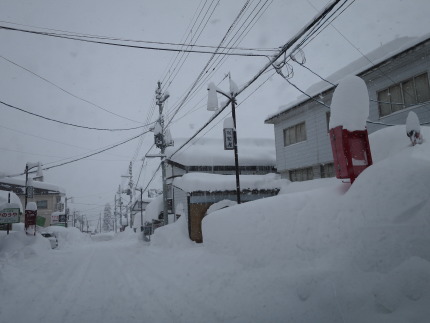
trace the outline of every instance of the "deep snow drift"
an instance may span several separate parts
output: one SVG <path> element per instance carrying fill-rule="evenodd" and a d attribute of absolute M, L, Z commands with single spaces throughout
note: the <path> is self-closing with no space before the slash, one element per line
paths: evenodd
<path fill-rule="evenodd" d="M 320 323 L 353 322 L 427 322 L 430 312 L 430 148 L 428 141 L 412 147 L 403 125 L 385 129 L 369 135 L 374 164 L 363 172 L 352 185 L 333 178 L 288 184 L 277 197 L 232 206 L 210 213 L 203 221 L 203 245 L 188 241 L 186 220 L 183 216 L 173 224 L 157 229 L 150 243 L 141 241 L 131 230 L 97 241 L 84 241 L 80 232 L 65 233 L 72 229 L 55 229 L 68 243 L 53 251 L 38 237 L 32 239 L 19 232 L 0 237 L 0 313 L 5 321 L 21 322 L 32 316 L 18 308 L 19 301 L 24 302 L 35 317 L 66 322 L 100 320 L 113 323 L 119 318 L 126 322 L 166 322 L 316 322 Z M 67 290 L 67 300 L 74 301 L 75 306 L 62 311 L 43 312 L 42 292 L 38 288 Z M 55 279 L 55 287 L 49 277 L 39 275 L 48 259 L 54 263 L 51 275 L 65 270 L 69 259 L 84 259 L 90 250 L 95 250 L 85 262 L 85 275 L 73 277 L 75 271 L 81 272 L 78 262 L 67 280 Z M 90 284 L 91 289 L 72 291 L 70 285 L 81 280 Z M 117 301 L 113 311 L 105 302 L 110 292 Z M 423 138 L 430 138 L 430 128 L 422 127 Z M 45 302 L 57 302 L 53 297 L 44 295 Z M 112 287 L 101 285 L 106 281 L 112 281 Z M 36 288 L 28 282 L 37 280 Z"/>

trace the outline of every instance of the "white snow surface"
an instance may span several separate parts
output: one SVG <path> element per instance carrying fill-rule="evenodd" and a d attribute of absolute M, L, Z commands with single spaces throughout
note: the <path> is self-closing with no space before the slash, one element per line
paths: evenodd
<path fill-rule="evenodd" d="M 45 182 L 37 181 L 33 181 L 33 179 L 29 178 L 29 181 L 32 181 L 32 186 L 35 188 L 56 191 L 60 193 L 65 194 L 65 189 L 57 185 Z M 0 181 L 1 182 L 6 184 L 10 184 L 17 185 L 25 187 L 25 179 L 14 178 L 10 177 L 2 177 Z"/>
<path fill-rule="evenodd" d="M 177 148 L 183 144 L 184 139 L 175 139 L 175 146 L 166 148 L 166 154 L 168 158 L 180 164 L 188 166 L 235 166 L 234 153 L 230 150 L 224 150 L 224 143 L 222 138 L 207 138 L 203 137 L 192 141 L 183 149 L 173 156 L 170 157 Z M 273 139 L 250 138 L 238 140 L 238 150 L 239 164 L 242 166 L 273 166 L 276 164 L 275 143 Z M 240 124 L 239 129 L 240 132 Z"/>
<path fill-rule="evenodd" d="M 206 173 L 187 173 L 180 177 L 174 179 L 173 185 L 181 189 L 186 192 L 203 191 L 210 192 L 215 191 L 236 190 L 236 179 L 235 175 L 222 175 Z M 242 190 L 248 189 L 252 190 L 257 189 L 261 190 L 266 189 L 280 189 L 285 184 L 286 180 L 280 178 L 280 175 L 272 173 L 273 174 L 259 175 L 240 175 L 240 186 Z"/>
<path fill-rule="evenodd" d="M 412 111 L 411 110 L 408 114 L 406 121 L 406 133 L 410 132 L 411 131 L 420 132 L 420 124 L 419 119 L 416 113 Z"/>
<path fill-rule="evenodd" d="M 340 81 L 333 94 L 330 117 L 329 128 L 332 129 L 338 126 L 342 126 L 349 131 L 362 130 L 366 129 L 366 121 L 369 115 L 369 96 L 366 83 L 359 76 L 349 75 Z"/>
<path fill-rule="evenodd" d="M 206 214 L 209 214 L 221 209 L 231 206 L 236 205 L 237 203 L 236 201 L 228 200 L 222 200 L 218 202 L 211 205 L 206 212 Z"/>
<path fill-rule="evenodd" d="M 374 164 L 361 173 L 352 186 L 339 180 L 329 179 L 289 184 L 278 196 L 233 206 L 211 213 L 203 219 L 203 245 L 188 241 L 186 217 L 181 216 L 177 222 L 156 230 L 149 243 L 137 238 L 141 235 L 129 229 L 117 234 L 93 236 L 93 240 L 72 228 L 58 228 L 60 248 L 50 249 L 48 241 L 40 236 L 26 236 L 22 230 L 14 231 L 8 236 L 0 231 L 0 310 L 2 322 L 223 322 L 384 323 L 427 322 L 430 315 L 430 209 L 430 144 L 425 141 L 421 145 L 411 146 L 403 125 L 378 131 L 369 136 Z M 430 129 L 422 126 L 421 130 L 428 138 Z M 60 235 L 70 231 L 65 240 L 63 245 Z"/>
<path fill-rule="evenodd" d="M 37 211 L 37 206 L 36 202 L 30 201 L 32 202 L 28 202 L 26 206 L 26 210 L 35 211 Z"/>

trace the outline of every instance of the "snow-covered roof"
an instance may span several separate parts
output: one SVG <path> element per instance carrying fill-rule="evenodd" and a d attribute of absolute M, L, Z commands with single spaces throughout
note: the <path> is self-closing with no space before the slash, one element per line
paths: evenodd
<path fill-rule="evenodd" d="M 234 166 L 234 155 L 232 151 L 228 150 L 224 150 L 224 143 L 222 139 L 210 138 L 200 138 L 191 142 L 172 157 L 169 157 L 185 140 L 175 140 L 175 146 L 166 149 L 166 154 L 171 160 L 177 163 L 188 166 Z M 238 139 L 238 152 L 239 162 L 241 166 L 274 166 L 276 163 L 275 144 L 273 139 L 267 139 L 258 138 L 254 139 Z"/>
<path fill-rule="evenodd" d="M 391 58 L 414 47 L 423 42 L 430 39 L 430 34 L 427 34 L 420 37 L 399 37 L 387 43 L 364 55 L 325 78 L 327 80 L 334 84 L 338 84 L 340 80 L 349 75 L 358 75 L 377 65 L 378 65 Z M 266 118 L 266 122 L 286 111 L 311 99 L 307 96 L 303 94 L 295 100 L 287 104 L 279 107 L 278 111 L 270 115 Z M 334 86 L 323 80 L 312 85 L 307 89 L 304 92 L 313 97 L 328 90 Z"/>
<path fill-rule="evenodd" d="M 34 188 L 42 189 L 52 191 L 56 191 L 62 194 L 65 194 L 65 189 L 59 186 L 45 182 L 37 181 L 33 180 L 32 182 Z M 2 177 L 4 178 L 0 178 L 0 183 L 1 183 L 20 186 L 24 187 L 25 185 L 25 179 L 21 179 L 6 177 Z"/>
<path fill-rule="evenodd" d="M 235 175 L 223 175 L 204 173 L 188 173 L 180 177 L 174 179 L 173 184 L 176 187 L 181 189 L 186 192 L 192 192 L 203 191 L 207 192 L 218 191 L 232 191 L 236 190 L 236 180 Z M 274 174 L 267 174 L 265 175 L 240 175 L 240 184 L 241 190 L 248 190 L 280 189 L 284 183 L 285 185 L 286 180 L 280 178 L 280 175 Z"/>

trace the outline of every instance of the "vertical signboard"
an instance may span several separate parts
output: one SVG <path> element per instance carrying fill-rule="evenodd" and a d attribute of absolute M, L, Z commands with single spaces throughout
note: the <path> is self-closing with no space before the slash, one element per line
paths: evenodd
<path fill-rule="evenodd" d="M 234 149 L 233 136 L 233 128 L 225 128 L 223 129 L 224 133 L 224 149 L 227 150 L 232 150 Z"/>

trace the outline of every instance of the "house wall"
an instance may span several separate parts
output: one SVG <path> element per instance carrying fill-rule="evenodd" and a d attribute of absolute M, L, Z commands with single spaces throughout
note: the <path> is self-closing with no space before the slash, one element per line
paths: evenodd
<path fill-rule="evenodd" d="M 378 103 L 371 100 L 377 100 L 377 92 L 392 85 L 403 81 L 414 76 L 427 72 L 430 77 L 430 41 L 409 52 L 405 53 L 394 59 L 388 61 L 378 68 L 360 75 L 365 81 L 368 87 L 370 102 L 370 110 L 369 119 L 373 121 L 378 121 L 390 124 L 405 124 L 409 111 L 414 111 L 419 116 L 420 122 L 426 122 L 430 121 L 430 101 L 425 104 L 404 109 L 383 117 L 379 117 L 379 110 Z M 386 126 L 368 123 L 367 126 L 369 133 L 376 131 Z"/>
<path fill-rule="evenodd" d="M 294 109 L 290 111 L 283 120 L 274 126 L 277 161 L 276 167 L 284 179 L 289 177 L 288 170 L 293 169 L 309 167 L 314 166 L 314 178 L 321 178 L 320 169 L 314 165 L 332 162 L 333 158 L 331 152 L 330 139 L 328 133 L 327 119 L 326 114 L 330 110 L 315 102 L 311 102 L 301 109 Z M 288 146 L 284 146 L 284 138 L 283 131 L 288 128 L 304 121 L 306 125 L 306 140 Z M 331 93 L 323 98 L 318 99 L 327 104 L 331 99 Z"/>
<path fill-rule="evenodd" d="M 289 170 L 309 167 L 313 167 L 314 178 L 321 177 L 320 164 L 332 163 L 333 159 L 329 137 L 327 133 L 327 123 L 326 113 L 330 110 L 313 101 L 308 101 L 299 106 L 294 107 L 287 111 L 274 122 L 277 166 L 278 172 L 285 178 L 289 178 Z M 377 92 L 409 78 L 426 72 L 430 75 L 430 41 L 412 50 L 387 61 L 375 68 L 358 75 L 367 83 L 370 101 L 369 120 L 390 124 L 405 124 L 409 110 L 417 113 L 421 123 L 430 122 L 430 102 L 404 109 L 383 117 L 379 117 L 379 107 L 377 101 Z M 307 140 L 288 146 L 284 148 L 283 130 L 304 121 L 306 122 L 306 128 Z M 315 98 L 330 106 L 333 90 L 329 90 L 322 96 Z M 386 126 L 369 123 L 367 125 L 369 134 Z"/>
<path fill-rule="evenodd" d="M 52 213 L 58 211 L 57 208 L 57 197 L 61 197 L 61 194 L 37 195 L 35 193 L 34 198 L 30 199 L 28 199 L 28 202 L 30 202 L 47 201 L 47 208 L 42 208 L 38 207 L 37 214 L 37 215 L 45 218 L 45 227 L 51 225 L 51 217 Z M 25 197 L 24 195 L 20 195 L 19 197 L 21 201 L 22 205 L 25 205 Z M 25 217 L 23 215 L 21 218 L 21 222 L 24 222 Z"/>

